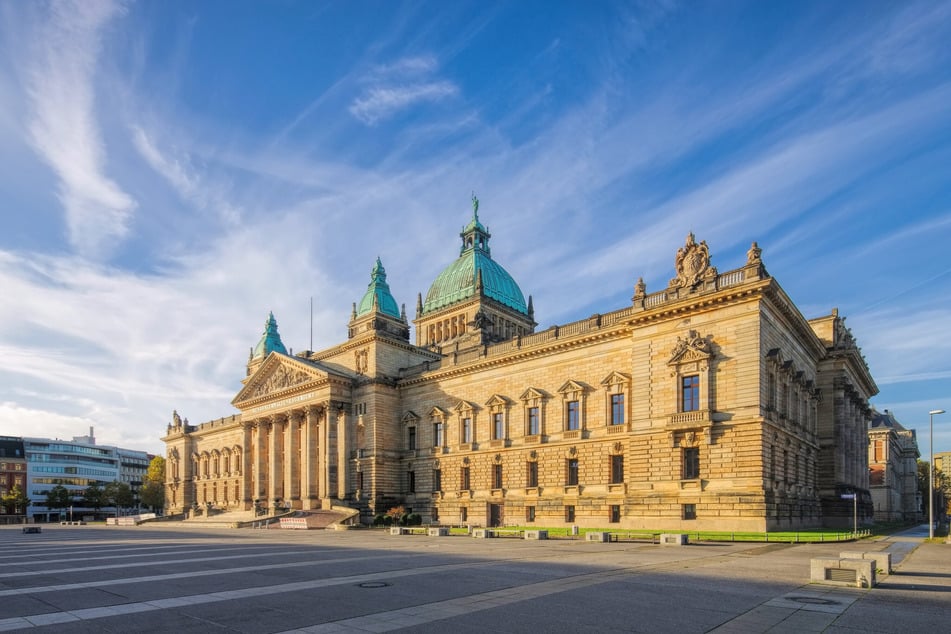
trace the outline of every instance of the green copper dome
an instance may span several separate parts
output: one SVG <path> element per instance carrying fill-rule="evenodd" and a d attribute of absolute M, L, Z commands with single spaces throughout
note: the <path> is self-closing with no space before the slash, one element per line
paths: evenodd
<path fill-rule="evenodd" d="M 401 315 L 399 308 L 391 293 L 387 283 L 385 270 L 379 256 L 371 272 L 371 281 L 365 294 L 357 306 L 356 315 L 361 316 L 374 311 L 374 302 L 378 311 L 399 319 Z"/>
<path fill-rule="evenodd" d="M 483 295 L 491 298 L 523 314 L 528 314 L 523 293 L 510 274 L 500 265 L 491 258 L 488 243 L 490 236 L 488 229 L 478 221 L 478 201 L 473 195 L 473 218 L 460 234 L 463 244 L 459 258 L 440 273 L 429 289 L 423 307 L 423 314 L 435 311 L 478 295 L 480 283 Z"/>
<path fill-rule="evenodd" d="M 286 355 L 287 351 L 283 343 L 277 330 L 277 323 L 271 311 L 265 325 L 265 329 L 260 340 L 253 350 L 252 354 L 252 358 L 261 358 L 265 357 L 273 351 L 276 351 Z"/>

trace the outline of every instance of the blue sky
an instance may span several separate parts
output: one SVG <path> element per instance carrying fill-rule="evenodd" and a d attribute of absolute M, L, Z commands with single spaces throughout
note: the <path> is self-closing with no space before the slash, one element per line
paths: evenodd
<path fill-rule="evenodd" d="M 751 241 L 759 241 L 766 266 L 808 318 L 840 310 L 862 347 L 881 392 L 872 402 L 917 431 L 926 454 L 928 409 L 951 408 L 951 257 L 951 16 L 950 2 L 205 2 L 6 2 L 0 3 L 0 289 L 0 434 L 71 437 L 94 425 L 99 442 L 156 451 L 174 407 L 194 424 L 231 413 L 248 354 L 273 309 L 285 344 L 299 351 L 310 346 L 310 296 L 314 297 L 314 348 L 344 341 L 351 304 L 363 295 L 375 257 L 382 257 L 394 296 L 413 316 L 416 297 L 458 253 L 458 232 L 471 216 L 471 191 L 481 199 L 480 217 L 491 229 L 493 254 L 533 300 L 540 329 L 625 306 L 639 275 L 656 291 L 673 276 L 673 256 L 689 230 L 709 244 L 713 262 L 722 272 L 742 265 Z M 937 417 L 935 450 L 951 450 L 951 414 Z"/>

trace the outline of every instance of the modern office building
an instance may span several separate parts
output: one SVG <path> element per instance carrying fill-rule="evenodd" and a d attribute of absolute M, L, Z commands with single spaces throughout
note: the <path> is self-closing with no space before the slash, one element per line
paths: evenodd
<path fill-rule="evenodd" d="M 114 481 L 125 482 L 136 491 L 144 478 L 150 457 L 146 452 L 123 449 L 112 446 L 96 445 L 94 430 L 90 428 L 89 436 L 74 437 L 71 441 L 43 438 L 22 438 L 26 459 L 28 495 L 33 502 L 28 510 L 28 516 L 40 522 L 57 521 L 71 516 L 77 519 L 97 513 L 96 509 L 85 506 L 82 500 L 86 488 L 95 483 L 103 486 Z M 70 493 L 74 503 L 70 506 L 62 509 L 51 509 L 46 506 L 47 492 L 58 484 L 64 486 Z M 114 507 L 103 507 L 97 512 L 109 515 L 115 514 Z"/>
<path fill-rule="evenodd" d="M 231 402 L 240 412 L 194 426 L 175 413 L 163 439 L 167 452 L 167 504 L 172 512 L 207 503 L 232 510 L 280 504 L 306 509 L 343 505 L 359 509 L 363 522 L 399 504 L 436 523 L 571 525 L 666 529 L 777 530 L 821 525 L 851 525 L 853 505 L 841 496 L 857 493 L 861 520 L 871 519 L 867 452 L 870 397 L 878 391 L 856 342 L 838 311 L 807 320 L 766 269 L 756 242 L 739 266 L 722 273 L 713 265 L 707 244 L 689 235 L 674 257 L 674 277 L 651 293 L 642 279 L 618 280 L 619 286 L 633 285 L 632 301 L 578 321 L 538 330 L 533 300 L 491 255 L 489 229 L 480 222 L 476 200 L 471 221 L 462 229 L 459 254 L 417 299 L 413 335 L 405 311 L 392 296 L 382 262 L 375 261 L 366 293 L 353 307 L 345 341 L 326 350 L 288 354 L 271 314 L 243 372 L 243 385 Z"/>

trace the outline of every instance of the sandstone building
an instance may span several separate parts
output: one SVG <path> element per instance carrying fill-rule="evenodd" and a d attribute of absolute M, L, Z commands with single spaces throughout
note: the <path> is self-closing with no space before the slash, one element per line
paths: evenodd
<path fill-rule="evenodd" d="M 917 463 L 920 456 L 915 430 L 905 429 L 887 409 L 883 413 L 873 412 L 868 431 L 868 439 L 870 490 L 874 506 L 874 520 L 883 522 L 916 521 L 921 519 L 921 497 L 918 489 Z"/>
<path fill-rule="evenodd" d="M 852 522 L 852 503 L 841 500 L 842 493 L 858 492 L 862 516 L 871 517 L 866 432 L 871 413 L 867 400 L 878 391 L 858 347 L 837 311 L 808 321 L 765 268 L 756 242 L 740 267 L 721 273 L 712 265 L 708 247 L 690 235 L 675 255 L 675 277 L 654 293 L 639 279 L 629 304 L 574 322 L 537 331 L 533 302 L 491 254 L 489 229 L 480 222 L 476 199 L 472 219 L 462 230 L 459 257 L 437 276 L 426 295 L 417 299 L 413 328 L 391 294 L 382 262 L 376 260 L 365 295 L 353 306 L 346 342 L 325 350 L 288 355 L 272 315 L 249 359 L 244 385 L 232 402 L 240 413 L 192 427 L 176 414 L 167 431 L 167 502 L 172 512 L 203 504 L 242 509 L 286 504 L 303 510 L 341 504 L 360 509 L 363 522 L 399 503 L 431 521 L 452 524 L 523 524 L 702 530 L 771 530 Z"/>

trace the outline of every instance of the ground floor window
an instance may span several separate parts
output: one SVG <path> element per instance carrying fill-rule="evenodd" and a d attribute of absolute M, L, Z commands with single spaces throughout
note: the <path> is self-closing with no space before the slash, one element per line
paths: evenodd
<path fill-rule="evenodd" d="M 575 505 L 565 505 L 565 521 L 570 523 L 575 521 Z"/>
<path fill-rule="evenodd" d="M 621 509 L 620 505 L 611 505 L 610 510 L 609 523 L 619 523 L 621 516 Z"/>
<path fill-rule="evenodd" d="M 526 506 L 526 522 L 535 522 L 535 506 Z"/>
<path fill-rule="evenodd" d="M 696 504 L 682 504 L 682 518 L 685 520 L 692 520 L 696 519 Z"/>
<path fill-rule="evenodd" d="M 459 515 L 460 519 L 460 523 L 465 523 L 468 519 L 468 511 L 467 507 L 461 507 L 460 510 Z"/>

